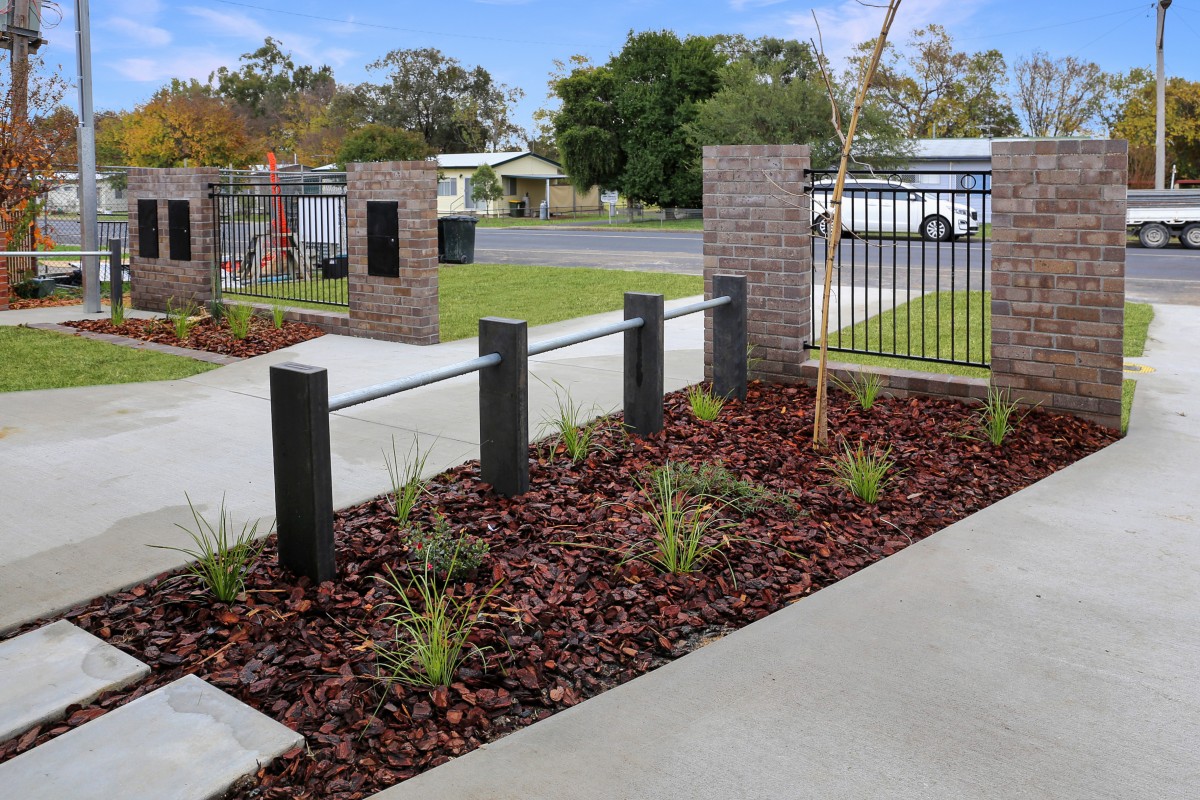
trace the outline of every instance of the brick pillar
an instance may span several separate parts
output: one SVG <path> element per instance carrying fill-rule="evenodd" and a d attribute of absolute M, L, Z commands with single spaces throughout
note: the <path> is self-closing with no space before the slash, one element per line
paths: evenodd
<path fill-rule="evenodd" d="M 705 297 L 711 297 L 713 274 L 745 275 L 747 282 L 748 310 L 748 341 L 754 346 L 753 357 L 761 360 L 750 377 L 771 381 L 795 382 L 800 379 L 800 367 L 807 357 L 803 346 L 811 332 L 811 221 L 808 196 L 803 193 L 804 171 L 808 168 L 810 148 L 798 145 L 708 146 L 703 149 L 704 189 L 704 257 Z M 705 327 L 705 375 L 712 378 L 712 335 L 711 312 L 707 313 Z"/>
<path fill-rule="evenodd" d="M 347 192 L 350 326 L 352 335 L 423 345 L 439 342 L 436 165 L 433 161 L 353 163 L 347 165 Z M 368 275 L 367 205 L 370 201 L 396 202 L 397 206 L 399 271 L 395 276 Z"/>
<path fill-rule="evenodd" d="M 1123 353 L 1127 145 L 1126 141 L 1028 140 L 993 143 L 992 286 L 992 382 L 1010 389 L 1014 396 L 1056 412 L 1074 414 L 1116 429 L 1120 425 Z"/>
<path fill-rule="evenodd" d="M 210 185 L 219 182 L 219 170 L 215 168 L 176 168 L 162 169 L 136 168 L 129 171 L 127 194 L 129 214 L 129 245 L 132 307 L 145 310 L 165 311 L 169 301 L 205 304 L 213 299 L 212 277 L 215 268 L 216 238 L 212 201 L 209 197 Z M 188 224 L 190 228 L 190 256 L 185 259 L 172 259 L 169 218 L 170 201 L 188 201 Z M 141 253 L 138 199 L 156 201 L 158 232 L 158 256 Z"/>

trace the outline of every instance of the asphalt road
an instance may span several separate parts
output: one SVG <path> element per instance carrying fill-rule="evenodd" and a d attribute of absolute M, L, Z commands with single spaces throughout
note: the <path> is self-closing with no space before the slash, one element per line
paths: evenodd
<path fill-rule="evenodd" d="M 634 270 L 650 270 L 697 274 L 702 273 L 702 237 L 699 232 L 611 231 L 571 228 L 547 229 L 482 229 L 477 230 L 476 259 L 481 262 L 568 266 L 579 266 Z M 891 265 L 894 259 L 902 276 L 906 264 L 919 265 L 923 248 L 926 265 L 940 263 L 945 284 L 953 267 L 956 287 L 964 287 L 969 265 L 972 275 L 971 286 L 978 287 L 978 266 L 990 256 L 990 247 L 962 242 L 924 245 L 914 239 L 895 248 L 878 246 L 877 241 L 846 243 L 843 250 L 844 263 L 855 265 L 854 283 L 862 286 L 868 273 L 864 266 L 883 267 L 885 288 L 892 288 Z M 1200 305 L 1200 250 L 1187 250 L 1175 244 L 1160 250 L 1148 250 L 1135 245 L 1127 249 L 1127 296 L 1136 301 Z M 823 252 L 818 246 L 817 259 L 823 258 Z M 897 286 L 906 283 L 901 276 Z"/>

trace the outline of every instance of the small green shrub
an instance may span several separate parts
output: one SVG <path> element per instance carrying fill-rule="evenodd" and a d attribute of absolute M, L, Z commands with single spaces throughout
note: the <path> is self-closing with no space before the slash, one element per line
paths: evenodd
<path fill-rule="evenodd" d="M 186 339 L 195 323 L 194 317 L 199 313 L 199 307 L 194 301 L 189 301 L 176 305 L 174 298 L 169 298 L 167 304 L 166 317 L 173 327 L 176 338 L 181 340 Z"/>
<path fill-rule="evenodd" d="M 195 549 L 162 545 L 148 545 L 155 548 L 171 550 L 185 554 L 194 560 L 187 567 L 188 573 L 194 576 L 221 602 L 231 603 L 245 589 L 245 578 L 265 545 L 265 540 L 256 541 L 257 523 L 252 526 L 247 523 L 235 537 L 232 532 L 232 518 L 226 511 L 224 496 L 220 506 L 217 524 L 213 525 L 196 510 L 189 497 L 185 494 L 196 528 L 192 529 L 181 524 L 176 525 L 189 534 L 195 544 Z"/>
<path fill-rule="evenodd" d="M 272 322 L 274 329 L 278 330 L 282 328 L 285 320 L 286 307 L 276 304 L 272 306 L 271 313 Z"/>
<path fill-rule="evenodd" d="M 882 377 L 877 373 L 865 373 L 860 369 L 845 382 L 833 376 L 833 382 L 841 389 L 851 395 L 863 411 L 870 410 L 875 404 L 882 386 Z"/>
<path fill-rule="evenodd" d="M 456 595 L 454 587 L 441 585 L 428 562 L 411 570 L 409 581 L 401 581 L 388 566 L 388 577 L 380 579 L 398 598 L 385 605 L 396 610 L 384 619 L 393 626 L 394 636 L 392 642 L 375 644 L 374 648 L 378 667 L 384 680 L 410 686 L 449 686 L 462 662 L 473 653 L 483 654 L 483 649 L 469 643 L 469 639 L 482 617 L 482 612 L 495 594 L 500 584 L 493 586 L 481 596 Z"/>
<path fill-rule="evenodd" d="M 411 548 L 410 555 L 415 556 L 415 560 L 426 564 L 429 569 L 451 581 L 460 579 L 479 567 L 489 550 L 487 543 L 473 536 L 455 534 L 444 516 L 439 514 L 430 528 L 415 524 L 409 527 L 406 539 Z"/>
<path fill-rule="evenodd" d="M 685 462 L 668 462 L 664 465 L 655 468 L 649 472 L 651 484 L 658 481 L 660 472 L 671 472 L 671 480 L 678 489 L 693 497 L 718 499 L 725 506 L 733 509 L 743 515 L 754 513 L 773 505 L 783 506 L 794 513 L 798 509 L 791 496 L 773 491 L 761 485 L 740 478 L 719 463 L 708 462 L 695 467 Z"/>
<path fill-rule="evenodd" d="M 243 340 L 249 335 L 254 313 L 253 306 L 242 304 L 232 304 L 226 306 L 224 315 L 232 336 L 238 340 Z"/>
<path fill-rule="evenodd" d="M 713 421 L 718 417 L 726 402 L 725 398 L 715 394 L 710 387 L 700 384 L 696 384 L 687 388 L 687 398 L 692 412 L 696 418 L 705 421 Z"/>
<path fill-rule="evenodd" d="M 843 452 L 833 458 L 832 462 L 825 469 L 833 474 L 833 484 L 844 488 L 866 503 L 873 504 L 877 502 L 882 492 L 895 476 L 887 474 L 895 468 L 895 461 L 890 458 L 891 446 L 883 451 L 873 448 L 867 453 L 864 443 L 860 441 L 856 449 L 851 450 L 848 444 L 843 441 Z"/>
<path fill-rule="evenodd" d="M 977 427 L 981 435 L 968 437 L 980 440 L 985 440 L 996 446 L 1002 445 L 1004 441 L 1030 412 L 1018 413 L 1021 398 L 1013 399 L 1008 389 L 998 389 L 989 383 L 986 400 L 975 412 Z"/>
<path fill-rule="evenodd" d="M 118 327 L 124 324 L 126 316 L 125 311 L 125 306 L 121 303 L 113 303 L 110 308 L 110 318 L 111 324 Z"/>
<path fill-rule="evenodd" d="M 409 450 L 407 458 L 402 461 L 398 457 L 394 436 L 392 442 L 392 455 L 389 459 L 385 450 L 384 457 L 392 488 L 391 498 L 393 518 L 402 529 L 408 526 L 413 510 L 421 498 L 428 490 L 428 481 L 423 477 L 428 459 L 432 448 L 422 450 L 420 446 L 419 438 L 415 438 Z"/>

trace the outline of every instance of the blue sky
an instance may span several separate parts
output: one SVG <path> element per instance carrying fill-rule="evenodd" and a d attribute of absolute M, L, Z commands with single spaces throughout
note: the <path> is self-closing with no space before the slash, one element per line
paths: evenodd
<path fill-rule="evenodd" d="M 815 10 L 821 20 L 826 52 L 837 61 L 856 43 L 876 35 L 883 11 L 849 0 L 442 0 L 347 0 L 340 2 L 301 0 L 91 0 L 95 108 L 133 108 L 172 77 L 204 79 L 220 65 L 237 66 L 239 56 L 260 46 L 266 35 L 279 39 L 300 63 L 329 64 L 340 83 L 354 83 L 370 78 L 364 66 L 395 48 L 435 47 L 469 65 L 482 65 L 499 81 L 526 91 L 514 119 L 529 126 L 531 113 L 546 102 L 546 79 L 554 61 L 580 52 L 602 62 L 621 48 L 628 30 L 671 29 L 680 34 L 738 33 L 808 39 L 815 35 L 811 12 Z M 911 30 L 934 21 L 945 26 L 961 50 L 999 49 L 1011 61 L 1038 48 L 1093 61 L 1109 72 L 1154 64 L 1154 0 L 904 0 L 891 38 L 901 45 Z M 1167 15 L 1167 74 L 1200 81 L 1200 0 L 1175 0 Z M 48 65 L 62 64 L 67 75 L 75 73 L 73 1 L 57 0 L 61 12 L 44 11 L 44 35 L 52 43 L 41 51 Z"/>

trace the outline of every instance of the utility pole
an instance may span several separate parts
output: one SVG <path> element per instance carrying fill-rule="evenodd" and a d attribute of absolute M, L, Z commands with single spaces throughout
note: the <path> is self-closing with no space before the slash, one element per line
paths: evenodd
<path fill-rule="evenodd" d="M 1164 34 L 1166 10 L 1171 6 L 1173 0 L 1159 0 L 1157 7 L 1156 56 L 1156 139 L 1155 162 L 1155 190 L 1163 190 L 1165 186 L 1165 91 L 1164 66 Z"/>
<path fill-rule="evenodd" d="M 78 134 L 81 246 L 84 252 L 95 252 L 98 248 L 97 215 L 96 156 L 92 88 L 89 5 L 88 0 L 75 0 L 78 73 L 78 89 L 80 109 Z M 100 295 L 99 260 L 97 256 L 83 256 L 82 264 L 85 313 L 100 313 L 102 309 Z M 110 281 L 122 281 L 123 275 L 110 275 Z"/>

